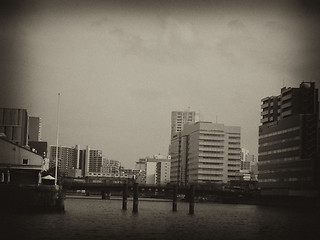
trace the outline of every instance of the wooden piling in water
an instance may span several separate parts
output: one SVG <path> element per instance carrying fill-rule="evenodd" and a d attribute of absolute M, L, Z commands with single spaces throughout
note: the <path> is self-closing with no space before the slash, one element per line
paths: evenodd
<path fill-rule="evenodd" d="M 128 189 L 128 185 L 125 183 L 123 187 L 123 195 L 122 206 L 122 210 L 127 210 L 127 201 Z"/>
<path fill-rule="evenodd" d="M 194 200 L 195 194 L 195 186 L 193 185 L 191 185 L 189 191 L 189 214 L 192 215 L 194 214 L 195 198 Z"/>
<path fill-rule="evenodd" d="M 55 206 L 57 211 L 63 211 L 65 210 L 64 205 L 65 192 L 61 189 L 59 189 L 58 192 L 58 198 L 56 200 L 56 206 Z"/>
<path fill-rule="evenodd" d="M 101 195 L 102 199 L 106 199 L 106 191 L 101 191 Z"/>
<path fill-rule="evenodd" d="M 109 190 L 106 194 L 106 198 L 107 200 L 111 200 L 111 192 Z"/>
<path fill-rule="evenodd" d="M 138 212 L 138 183 L 134 183 L 133 190 L 133 212 L 136 213 Z"/>
<path fill-rule="evenodd" d="M 177 196 L 178 188 L 176 184 L 173 189 L 173 198 L 172 211 L 175 212 L 177 211 Z"/>

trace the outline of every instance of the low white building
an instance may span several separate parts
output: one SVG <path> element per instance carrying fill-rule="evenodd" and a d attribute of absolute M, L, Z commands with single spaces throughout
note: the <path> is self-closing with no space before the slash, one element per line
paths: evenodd
<path fill-rule="evenodd" d="M 37 184 L 39 181 L 39 174 L 44 167 L 45 162 L 43 157 L 31 151 L 30 149 L 23 147 L 8 140 L 0 137 L 0 174 L 2 183 L 19 184 Z"/>

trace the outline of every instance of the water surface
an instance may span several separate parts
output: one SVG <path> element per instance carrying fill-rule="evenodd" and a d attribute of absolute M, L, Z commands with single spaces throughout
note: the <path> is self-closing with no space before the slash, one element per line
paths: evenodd
<path fill-rule="evenodd" d="M 317 213 L 310 210 L 249 205 L 206 203 L 197 203 L 195 207 L 195 215 L 188 215 L 188 203 L 178 201 L 178 212 L 172 212 L 172 202 L 139 201 L 139 210 L 137 214 L 132 213 L 132 202 L 128 201 L 128 211 L 122 211 L 122 200 L 80 199 L 65 199 L 65 213 L 29 214 L 1 214 L 0 222 L 3 239 L 40 239 L 44 240 L 57 239 L 181 239 L 227 239 L 257 239 L 261 240 L 292 239 L 318 239 L 319 233 L 317 222 Z"/>

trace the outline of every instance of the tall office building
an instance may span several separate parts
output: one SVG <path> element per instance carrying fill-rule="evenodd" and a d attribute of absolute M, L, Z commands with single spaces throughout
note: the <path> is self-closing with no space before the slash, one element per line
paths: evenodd
<path fill-rule="evenodd" d="M 1 108 L 0 109 L 0 133 L 4 134 L 6 138 L 7 139 L 21 146 L 25 146 L 28 145 L 28 114 L 26 109 Z"/>
<path fill-rule="evenodd" d="M 172 160 L 168 159 L 163 159 L 163 160 L 156 163 L 156 184 L 159 185 L 165 185 L 169 183 L 170 183 L 170 161 Z"/>
<path fill-rule="evenodd" d="M 177 176 L 173 177 L 172 173 L 176 174 L 180 176 L 181 176 L 180 171 L 180 161 L 177 159 L 180 155 L 181 136 L 180 135 L 186 123 L 194 123 L 196 114 L 192 111 L 172 111 L 171 114 L 171 135 L 169 149 L 169 155 L 171 155 L 170 178 L 170 183 L 172 180 L 172 178 L 176 179 Z M 181 182 L 181 180 L 178 181 Z"/>
<path fill-rule="evenodd" d="M 191 183 L 206 183 L 210 182 L 221 183 L 226 183 L 231 180 L 238 180 L 240 177 L 240 142 L 241 136 L 240 131 L 240 127 L 232 126 L 226 126 L 222 124 L 207 122 L 198 122 L 194 123 L 186 124 L 181 132 L 175 135 L 172 140 L 170 156 L 171 156 L 171 165 L 170 182 L 174 184 L 185 185 Z"/>
<path fill-rule="evenodd" d="M 181 132 L 179 132 L 172 137 L 171 142 L 169 149 L 169 154 L 171 158 L 170 175 L 170 183 L 177 184 L 181 185 L 183 181 L 184 183 L 182 176 L 182 167 L 181 158 L 181 154 L 182 148 L 181 150 L 182 145 L 181 144 L 182 140 L 181 136 Z"/>
<path fill-rule="evenodd" d="M 258 158 L 259 182 L 263 194 L 298 195 L 312 194 L 313 190 L 319 187 L 320 166 L 319 161 L 319 111 L 318 90 L 313 82 L 302 82 L 299 88 L 282 88 L 279 96 L 266 97 L 262 99 L 261 112 L 262 119 L 259 128 L 259 154 Z"/>
<path fill-rule="evenodd" d="M 185 123 L 194 123 L 195 121 L 195 112 L 191 111 L 173 111 L 171 114 L 171 138 L 179 132 L 181 132 L 183 129 Z"/>
<path fill-rule="evenodd" d="M 41 141 L 41 119 L 38 117 L 29 117 L 29 126 L 28 137 L 28 141 Z"/>

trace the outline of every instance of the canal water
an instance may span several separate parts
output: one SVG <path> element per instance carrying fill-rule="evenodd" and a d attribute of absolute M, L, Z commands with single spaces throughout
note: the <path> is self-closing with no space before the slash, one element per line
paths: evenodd
<path fill-rule="evenodd" d="M 137 214 L 132 213 L 132 201 L 128 201 L 128 211 L 122 211 L 122 200 L 80 199 L 74 199 L 66 198 L 65 203 L 65 213 L 27 214 L 0 213 L 0 239 L 39 239 L 43 240 L 58 239 L 75 239 L 79 240 L 104 239 L 176 239 L 195 239 L 200 240 L 204 239 L 223 240 L 241 239 L 245 240 L 250 239 L 267 240 L 286 239 L 319 239 L 318 213 L 311 210 L 262 206 L 229 204 L 207 203 L 196 203 L 194 215 L 188 215 L 188 202 L 178 202 L 178 212 L 172 212 L 172 202 L 139 201 L 139 210 Z"/>

